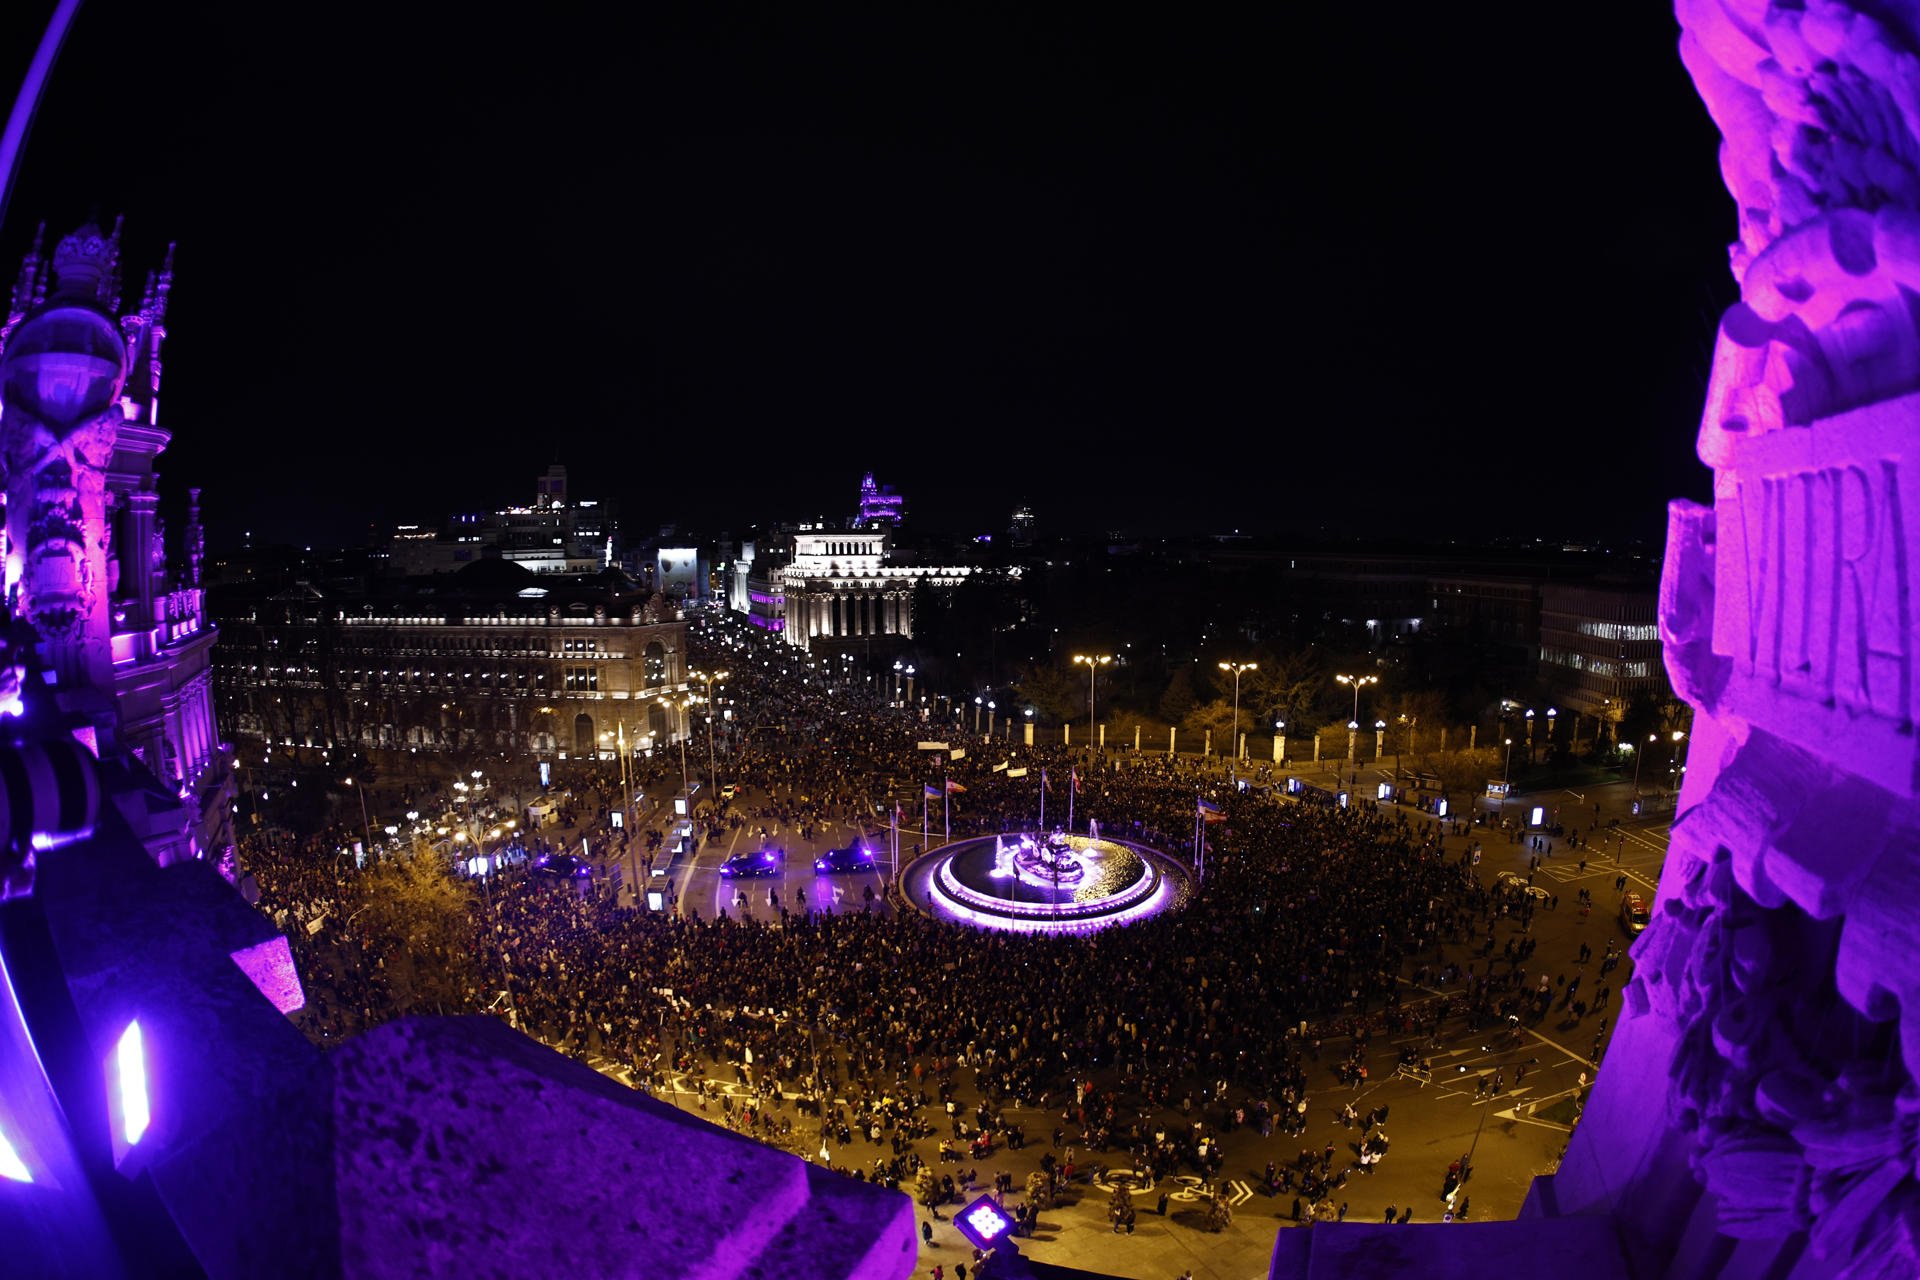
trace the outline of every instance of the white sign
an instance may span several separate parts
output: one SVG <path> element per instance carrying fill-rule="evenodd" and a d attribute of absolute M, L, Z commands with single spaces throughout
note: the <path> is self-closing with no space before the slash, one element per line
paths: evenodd
<path fill-rule="evenodd" d="M 916 748 L 925 751 L 944 751 L 949 750 L 949 743 L 942 741 L 919 741 Z"/>

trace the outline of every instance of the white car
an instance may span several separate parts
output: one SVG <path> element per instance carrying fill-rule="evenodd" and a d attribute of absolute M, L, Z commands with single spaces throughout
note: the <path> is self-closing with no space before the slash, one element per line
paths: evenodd
<path fill-rule="evenodd" d="M 1537 885 L 1530 885 L 1523 876 L 1511 871 L 1501 871 L 1496 876 L 1496 883 L 1516 888 L 1535 900 L 1543 901 L 1552 896 L 1546 889 Z"/>

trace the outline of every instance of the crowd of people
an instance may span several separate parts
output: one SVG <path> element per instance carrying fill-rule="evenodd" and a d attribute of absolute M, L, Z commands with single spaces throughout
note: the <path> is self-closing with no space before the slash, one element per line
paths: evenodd
<path fill-rule="evenodd" d="M 1075 1159 L 1130 1169 L 1140 1186 L 1189 1170 L 1205 1184 L 1222 1176 L 1221 1137 L 1239 1128 L 1304 1133 L 1315 1082 L 1362 1080 L 1374 1036 L 1436 1035 L 1448 1017 L 1476 1026 L 1547 1016 L 1556 995 L 1572 1006 L 1581 977 L 1555 988 L 1527 968 L 1528 947 L 1481 948 L 1495 921 L 1526 922 L 1536 906 L 1525 885 L 1483 886 L 1465 847 L 1443 847 L 1443 822 L 1416 811 L 1307 804 L 1283 796 L 1263 768 L 1231 782 L 1221 760 L 996 744 L 961 761 L 915 749 L 928 727 L 861 681 L 832 678 L 770 645 L 717 655 L 733 664 L 723 771 L 745 790 L 705 811 L 705 836 L 812 837 L 831 824 L 902 825 L 908 854 L 919 841 L 920 812 L 893 806 L 928 781 L 961 780 L 950 809 L 953 835 L 1036 829 L 1043 769 L 1051 821 L 1065 820 L 1065 788 L 1077 786 L 1075 818 L 1181 856 L 1204 830 L 1207 870 L 1184 909 L 1076 938 L 977 930 L 933 919 L 887 891 L 881 902 L 755 904 L 748 912 L 644 911 L 602 878 L 581 893 L 514 866 L 462 891 L 465 941 L 400 957 L 349 927 L 369 873 L 339 851 L 339 831 L 246 844 L 265 910 L 289 925 L 308 985 L 310 1034 L 335 1038 L 410 1012 L 492 1012 L 561 1050 L 624 1067 L 638 1086 L 679 1097 L 726 1125 L 811 1156 L 823 1147 L 850 1174 L 914 1190 L 933 1167 L 938 1209 L 975 1180 L 942 1172 L 950 1162 L 972 1167 L 1027 1141 L 1022 1113 L 1047 1116 L 1049 1194 Z M 658 853 L 658 831 L 610 827 L 623 796 L 616 772 L 602 765 L 569 778 L 572 811 L 558 829 L 588 836 L 607 860 Z M 1268 1171 L 1269 1190 L 1302 1195 L 1297 1214 L 1330 1216 L 1350 1172 L 1370 1173 L 1386 1149 L 1384 1108 L 1368 1115 L 1356 1162 L 1337 1168 L 1332 1151 Z M 412 969 L 446 965 L 455 1007 L 421 1008 Z M 639 787 L 678 783 L 678 758 L 642 762 Z M 1201 798 L 1221 810 L 1221 821 L 1195 822 Z M 1026 776 L 992 768 L 1015 754 Z"/>

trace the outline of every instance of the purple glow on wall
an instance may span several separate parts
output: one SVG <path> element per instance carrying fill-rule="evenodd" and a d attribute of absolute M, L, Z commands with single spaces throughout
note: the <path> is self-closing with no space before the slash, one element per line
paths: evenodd
<path fill-rule="evenodd" d="M 283 1014 L 291 1014 L 305 1006 L 304 993 L 287 939 L 281 935 L 269 940 L 231 953 L 231 958 L 261 993 Z"/>

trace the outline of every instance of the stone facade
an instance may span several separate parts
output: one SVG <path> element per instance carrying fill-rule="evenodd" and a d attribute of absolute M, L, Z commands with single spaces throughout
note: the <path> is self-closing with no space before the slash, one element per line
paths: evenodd
<path fill-rule="evenodd" d="M 233 733 L 304 746 L 475 753 L 519 759 L 613 759 L 622 740 L 634 750 L 662 749 L 687 734 L 688 711 L 660 700 L 687 688 L 685 623 L 676 607 L 637 591 L 616 573 L 579 578 L 540 574 L 492 560 L 463 571 L 375 592 L 332 592 L 297 583 L 266 592 L 239 590 L 221 596 L 222 632 L 217 661 L 220 717 Z"/>

